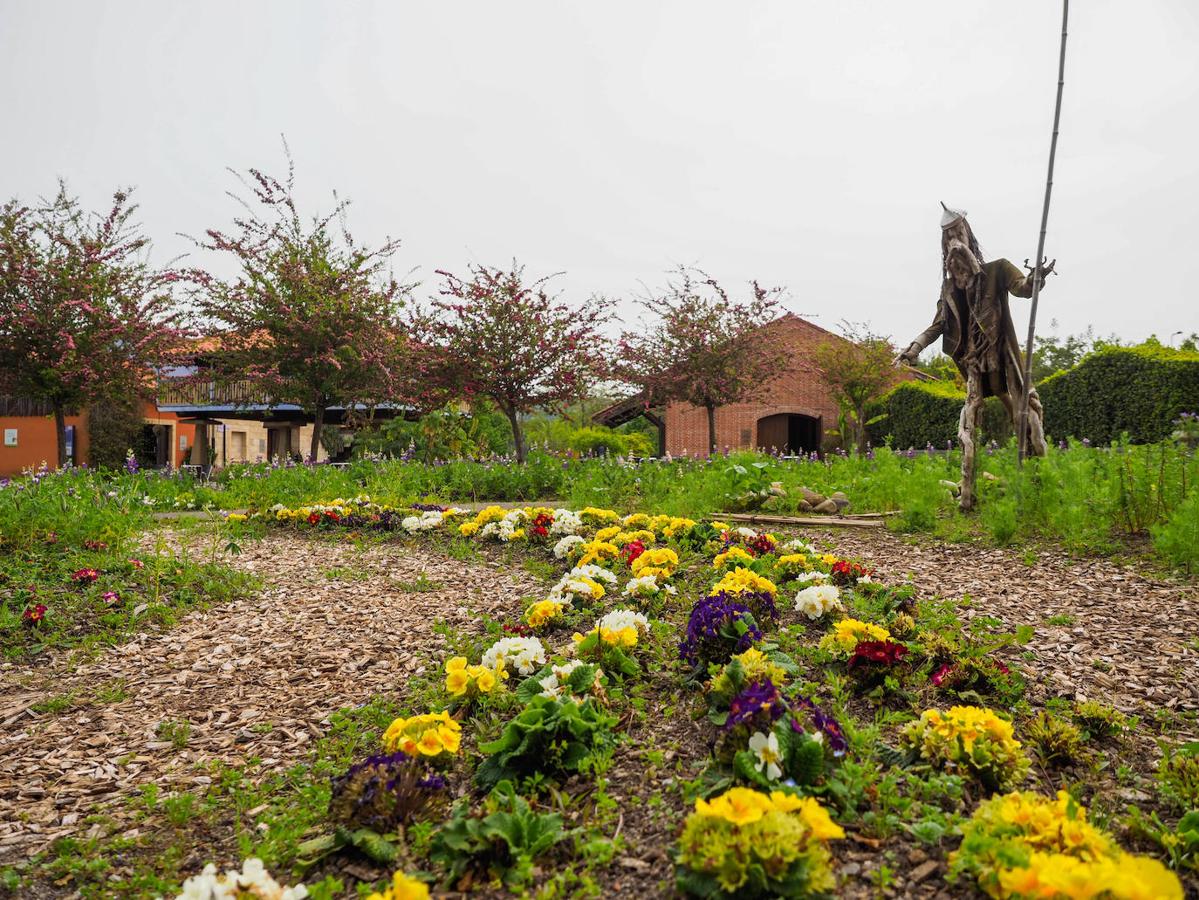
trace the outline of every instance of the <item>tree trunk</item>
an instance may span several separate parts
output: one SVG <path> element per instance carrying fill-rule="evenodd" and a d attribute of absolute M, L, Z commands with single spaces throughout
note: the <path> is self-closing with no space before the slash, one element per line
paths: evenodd
<path fill-rule="evenodd" d="M 855 444 L 857 452 L 861 455 L 865 455 L 867 448 L 867 437 L 866 416 L 864 407 L 855 410 Z"/>
<path fill-rule="evenodd" d="M 513 408 L 505 408 L 504 411 L 510 422 L 513 435 L 516 459 L 518 463 L 523 465 L 526 461 L 527 451 L 524 445 L 523 435 L 519 421 L 517 411 Z"/>
<path fill-rule="evenodd" d="M 55 403 L 53 409 L 55 423 L 57 443 L 57 466 L 60 470 L 65 467 L 67 461 L 66 446 L 66 435 L 65 410 L 61 404 Z"/>
<path fill-rule="evenodd" d="M 320 445 L 320 441 L 324 425 L 325 415 L 325 402 L 322 397 L 318 402 L 314 414 L 313 430 L 310 447 L 310 459 L 312 463 L 316 463 Z"/>
<path fill-rule="evenodd" d="M 709 455 L 716 455 L 717 449 L 715 415 L 716 409 L 715 405 L 706 405 L 708 428 L 708 433 Z"/>

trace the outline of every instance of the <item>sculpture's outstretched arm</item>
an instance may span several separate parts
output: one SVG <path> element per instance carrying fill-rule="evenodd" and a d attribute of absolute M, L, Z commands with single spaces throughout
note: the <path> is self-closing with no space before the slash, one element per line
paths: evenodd
<path fill-rule="evenodd" d="M 939 300 L 936 314 L 931 325 L 918 335 L 906 349 L 898 356 L 897 360 L 911 365 L 915 363 L 917 358 L 922 351 L 934 341 L 941 336 L 944 330 L 944 312 L 943 301 Z"/>

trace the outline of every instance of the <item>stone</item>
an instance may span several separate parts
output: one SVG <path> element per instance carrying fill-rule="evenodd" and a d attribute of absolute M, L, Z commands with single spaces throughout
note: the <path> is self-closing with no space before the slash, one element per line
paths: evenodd
<path fill-rule="evenodd" d="M 802 487 L 800 490 L 802 498 L 813 508 L 824 502 L 826 498 L 821 494 L 806 487 Z"/>
<path fill-rule="evenodd" d="M 840 510 L 836 502 L 830 499 L 826 499 L 814 506 L 814 511 L 818 513 L 835 514 Z"/>

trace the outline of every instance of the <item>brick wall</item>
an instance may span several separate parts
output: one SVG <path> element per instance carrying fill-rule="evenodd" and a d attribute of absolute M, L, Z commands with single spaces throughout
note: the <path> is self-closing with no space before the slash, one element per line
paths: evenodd
<path fill-rule="evenodd" d="M 759 447 L 759 421 L 765 417 L 777 414 L 797 414 L 821 419 L 822 439 L 830 429 L 836 430 L 838 407 L 811 358 L 815 348 L 825 342 L 844 339 L 793 315 L 787 315 L 765 327 L 778 332 L 793 350 L 792 363 L 769 384 L 758 401 L 721 407 L 716 410 L 716 441 L 718 448 L 741 449 Z M 708 427 L 706 409 L 677 403 L 666 407 L 666 450 L 673 455 L 706 453 L 708 442 Z"/>

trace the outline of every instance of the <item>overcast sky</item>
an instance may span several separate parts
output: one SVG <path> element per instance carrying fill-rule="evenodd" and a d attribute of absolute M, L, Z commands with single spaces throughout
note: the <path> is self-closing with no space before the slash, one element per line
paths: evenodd
<path fill-rule="evenodd" d="M 282 133 L 296 160 L 299 195 L 310 212 L 329 208 L 333 189 L 351 198 L 350 229 L 365 243 L 400 237 L 399 268 L 416 267 L 427 294 L 437 285 L 433 269 L 523 261 L 531 273 L 566 272 L 557 284 L 568 299 L 603 293 L 633 319 L 632 297 L 679 263 L 698 264 L 741 293 L 750 278 L 788 288 L 787 307 L 829 328 L 848 317 L 907 344 L 932 318 L 939 284 L 939 200 L 966 209 L 986 254 L 1021 262 L 1035 253 L 1053 111 L 1061 9 L 1053 0 L 720 3 L 680 2 L 223 2 L 186 3 L 4 0 L 0 12 L 0 72 L 3 78 L 0 198 L 50 194 L 59 175 L 96 208 L 117 185 L 133 185 L 159 262 L 190 248 L 179 235 L 228 224 L 237 207 L 223 192 L 236 184 L 224 168 L 283 170 Z M 1044 294 L 1038 322 L 1135 338 L 1199 329 L 1199 2 L 1090 0 L 1072 5 L 1063 114 L 1047 249 L 1061 272 Z M 1014 300 L 1017 329 L 1026 329 L 1027 301 Z"/>

